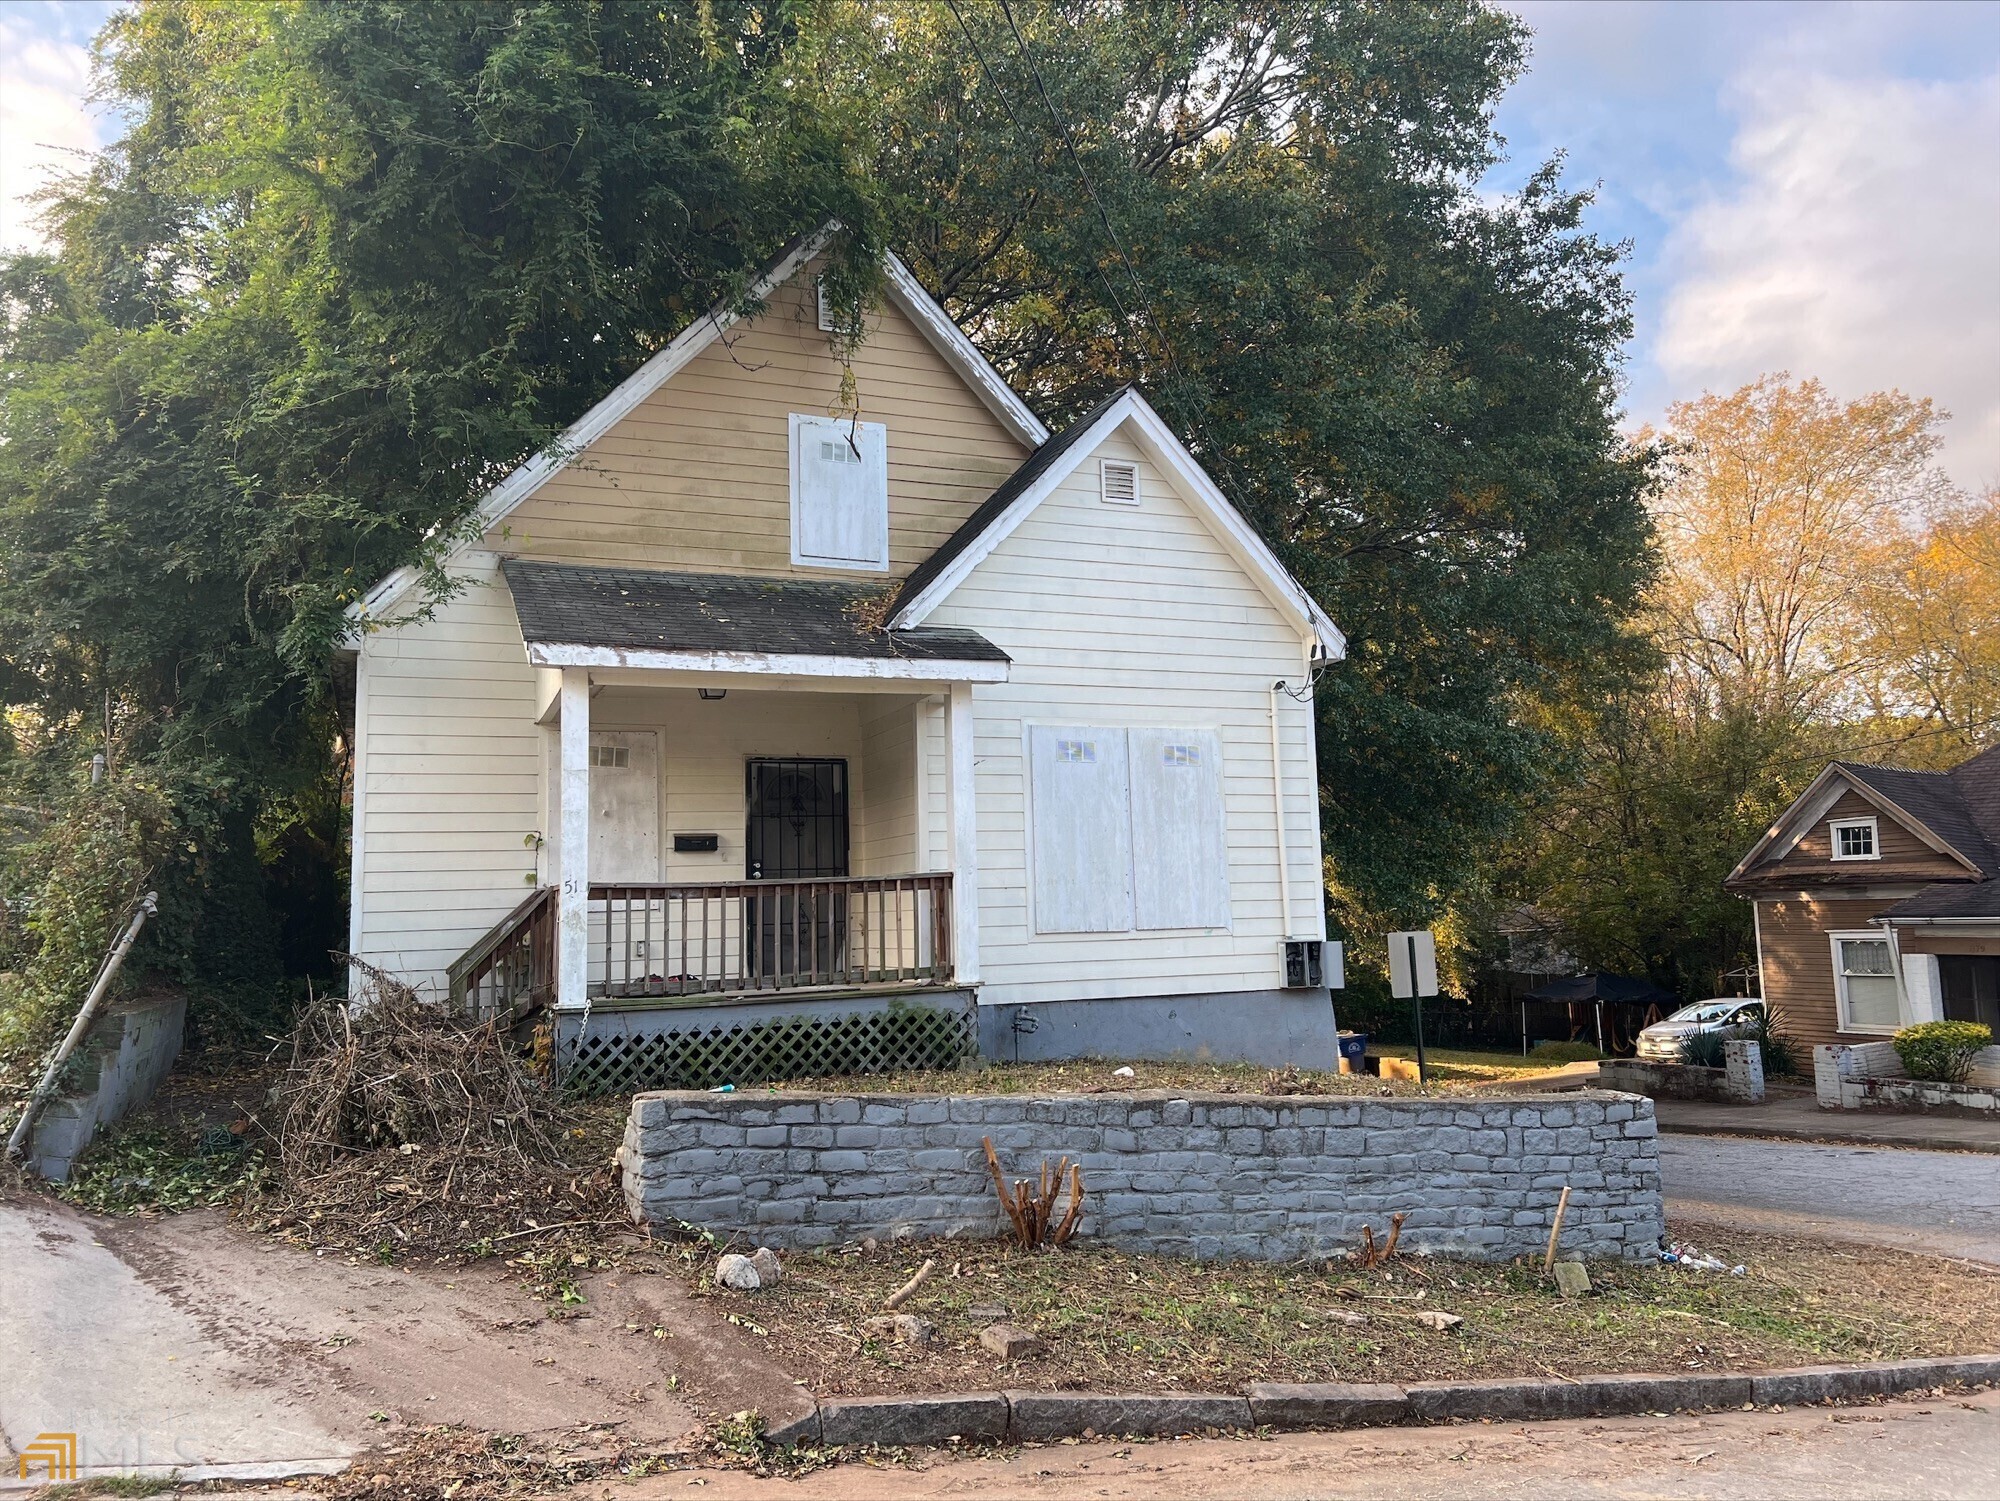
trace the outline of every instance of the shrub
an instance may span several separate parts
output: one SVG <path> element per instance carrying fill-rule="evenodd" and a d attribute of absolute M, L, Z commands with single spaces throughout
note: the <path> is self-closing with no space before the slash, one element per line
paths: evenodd
<path fill-rule="evenodd" d="M 1992 1044 L 1992 1029 L 1983 1024 L 1957 1021 L 1939 1021 L 1918 1024 L 1899 1031 L 1891 1041 L 1911 1079 L 1948 1083 L 1963 1083 L 1975 1053 Z"/>
<path fill-rule="evenodd" d="M 1533 1061 L 1553 1063 L 1568 1063 L 1600 1060 L 1604 1055 L 1593 1044 L 1577 1041 L 1566 1042 L 1544 1041 L 1535 1045 L 1530 1054 Z"/>
<path fill-rule="evenodd" d="M 1718 1068 L 1725 1067 L 1724 1046 L 1727 1036 L 1721 1028 L 1684 1034 L 1679 1043 L 1679 1060 L 1682 1065 L 1693 1067 Z"/>
<path fill-rule="evenodd" d="M 1732 1035 L 1751 1039 L 1759 1042 L 1762 1052 L 1763 1068 L 1766 1076 L 1795 1077 L 1803 1072 L 1805 1056 L 1799 1043 L 1785 1029 L 1785 1018 L 1781 1010 L 1767 1005 L 1754 1022 L 1732 1029 Z"/>

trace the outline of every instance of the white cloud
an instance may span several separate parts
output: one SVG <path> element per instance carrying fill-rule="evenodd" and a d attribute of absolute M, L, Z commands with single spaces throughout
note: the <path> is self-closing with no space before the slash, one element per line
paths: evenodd
<path fill-rule="evenodd" d="M 77 168 L 82 162 L 81 154 L 99 145 L 97 122 L 83 102 L 89 81 L 90 55 L 85 47 L 45 34 L 18 15 L 0 17 L 0 252 L 39 247 L 42 242 L 30 196 L 48 183 L 52 175 Z"/>
<path fill-rule="evenodd" d="M 1783 70 L 1737 85 L 1742 117 L 1730 154 L 1740 180 L 1724 193 L 1705 200 L 1676 225 L 1667 251 L 1671 281 L 1655 355 L 1669 386 L 1680 393 L 1729 389 L 1779 368 L 1822 379 L 1838 394 L 1852 397 L 1892 386 L 1935 399 L 1955 416 L 1945 429 L 1944 462 L 1962 486 L 2000 483 L 2000 72 L 1953 83 Z"/>

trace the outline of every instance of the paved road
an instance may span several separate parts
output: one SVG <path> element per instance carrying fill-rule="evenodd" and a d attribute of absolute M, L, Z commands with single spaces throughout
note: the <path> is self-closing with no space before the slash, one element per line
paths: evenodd
<path fill-rule="evenodd" d="M 1987 1155 L 1663 1134 L 1659 1147 L 1669 1212 L 1761 1228 L 1947 1254 L 2000 1265 L 2000 1164 Z M 1993 1491 L 2000 1495 L 2000 1471 L 1996 1471 Z"/>
<path fill-rule="evenodd" d="M 914 1501 L 918 1498 L 1021 1498 L 1025 1501 L 1154 1501 L 1162 1496 L 1217 1501 L 1254 1497 L 1262 1501 L 1428 1501 L 1432 1498 L 1539 1501 L 1551 1496 L 1622 1501 L 1986 1501 L 2000 1493 L 2000 1391 L 1965 1398 L 1906 1399 L 1871 1407 L 1725 1413 L 1701 1417 L 1592 1420 L 1517 1425 L 1480 1425 L 1143 1444 L 1103 1442 L 1024 1449 L 1012 1458 L 933 1463 L 921 1471 L 849 1463 L 797 1481 L 708 1472 L 705 1489 L 692 1493 L 684 1472 L 651 1477 L 617 1493 L 641 1501 L 698 1495 L 711 1501 Z"/>

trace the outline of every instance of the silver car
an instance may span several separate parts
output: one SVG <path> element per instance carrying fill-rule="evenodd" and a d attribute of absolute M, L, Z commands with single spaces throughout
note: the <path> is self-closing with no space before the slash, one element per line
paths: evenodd
<path fill-rule="evenodd" d="M 1682 1039 L 1691 1034 L 1720 1031 L 1756 1023 L 1765 1011 L 1765 1001 L 1755 998 L 1733 997 L 1708 999 L 1681 1008 L 1664 1019 L 1641 1030 L 1637 1037 L 1636 1054 L 1640 1060 L 1674 1063 L 1680 1060 Z"/>

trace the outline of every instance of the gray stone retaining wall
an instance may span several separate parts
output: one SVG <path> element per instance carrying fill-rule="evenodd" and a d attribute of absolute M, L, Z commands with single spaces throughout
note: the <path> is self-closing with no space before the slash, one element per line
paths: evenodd
<path fill-rule="evenodd" d="M 171 1068 L 181 1048 L 187 1001 L 181 993 L 156 993 L 116 1000 L 99 1017 L 71 1060 L 72 1088 L 50 1100 L 37 1121 L 27 1158 L 36 1172 L 51 1181 L 66 1181 L 76 1158 L 87 1148 L 99 1128 L 112 1124 L 148 1102 Z"/>
<path fill-rule="evenodd" d="M 621 1159 L 627 1200 L 636 1219 L 687 1224 L 787 1249 L 892 1237 L 995 1237 L 1004 1229 L 980 1142 L 990 1135 L 1008 1176 L 1031 1177 L 1066 1154 L 1083 1166 L 1086 1207 L 1080 1235 L 1127 1249 L 1204 1258 L 1282 1260 L 1338 1254 L 1358 1244 L 1364 1223 L 1383 1235 L 1393 1212 L 1407 1212 L 1403 1247 L 1493 1260 L 1543 1251 L 1561 1188 L 1573 1190 L 1560 1245 L 1568 1256 L 1643 1258 L 1656 1250 L 1664 1229 L 1653 1102 L 1606 1092 L 1438 1100 L 1147 1094 L 1044 1097 L 662 1093 L 635 1096 Z"/>

